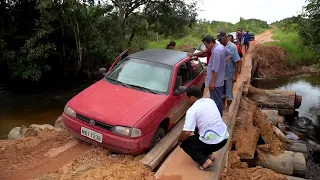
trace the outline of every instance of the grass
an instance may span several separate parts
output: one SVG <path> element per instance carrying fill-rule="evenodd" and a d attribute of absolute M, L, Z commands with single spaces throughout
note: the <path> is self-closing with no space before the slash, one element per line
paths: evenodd
<path fill-rule="evenodd" d="M 302 42 L 299 36 L 296 32 L 284 32 L 278 29 L 276 29 L 272 38 L 273 39 L 278 41 L 271 42 L 265 43 L 265 45 L 278 46 L 282 47 L 287 53 L 288 54 L 287 61 L 288 65 L 293 67 L 299 64 L 306 65 L 311 65 L 316 63 L 316 59 L 315 55 L 316 55 L 314 52 L 303 46 Z"/>
<path fill-rule="evenodd" d="M 161 39 L 158 41 L 149 41 L 148 44 L 148 49 L 162 49 L 166 48 L 167 43 L 168 43 L 173 40 L 174 41 L 176 42 L 176 46 L 178 47 L 180 46 L 187 45 L 192 47 L 196 47 L 200 45 L 201 43 L 201 39 L 194 37 L 190 36 L 186 36 L 186 37 L 179 39 L 176 40 L 172 39 Z"/>

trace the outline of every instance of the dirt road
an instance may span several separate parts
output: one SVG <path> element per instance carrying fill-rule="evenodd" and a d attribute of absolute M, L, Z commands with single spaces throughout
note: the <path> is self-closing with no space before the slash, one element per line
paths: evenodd
<path fill-rule="evenodd" d="M 33 134 L 28 137 L 16 140 L 0 140 L 0 179 L 5 180 L 12 179 L 16 180 L 31 179 L 47 180 L 48 179 L 106 179 L 125 180 L 129 179 L 133 180 L 154 179 L 153 174 L 141 164 L 139 162 L 140 157 L 117 155 L 112 154 L 101 148 L 97 148 L 85 143 L 80 142 L 72 137 L 66 131 L 44 130 L 42 132 Z M 253 45 L 261 43 L 271 41 L 272 31 L 270 30 L 256 36 L 256 41 L 251 44 Z"/>

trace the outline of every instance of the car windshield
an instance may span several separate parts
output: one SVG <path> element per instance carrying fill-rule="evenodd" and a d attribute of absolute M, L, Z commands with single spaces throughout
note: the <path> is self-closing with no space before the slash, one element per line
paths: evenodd
<path fill-rule="evenodd" d="M 172 70 L 171 66 L 159 63 L 153 62 L 138 59 L 130 58 L 130 57 L 125 59 L 112 70 L 105 78 L 105 80 L 128 87 L 128 88 L 137 89 L 139 90 L 157 94 L 159 93 L 163 94 L 168 92 L 171 76 Z"/>

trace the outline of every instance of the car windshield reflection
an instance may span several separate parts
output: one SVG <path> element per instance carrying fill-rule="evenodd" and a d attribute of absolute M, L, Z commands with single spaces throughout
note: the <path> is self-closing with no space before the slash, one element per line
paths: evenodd
<path fill-rule="evenodd" d="M 168 92 L 171 78 L 172 70 L 171 66 L 159 63 L 142 60 L 128 57 L 126 58 L 113 69 L 105 78 L 106 81 L 116 84 L 122 85 L 126 87 L 156 94 L 163 94 Z"/>

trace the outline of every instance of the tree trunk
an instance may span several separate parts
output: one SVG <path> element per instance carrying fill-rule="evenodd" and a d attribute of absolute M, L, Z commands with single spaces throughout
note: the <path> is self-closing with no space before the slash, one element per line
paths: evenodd
<path fill-rule="evenodd" d="M 254 157 L 255 152 L 260 133 L 259 129 L 253 125 L 253 117 L 256 110 L 256 103 L 247 98 L 242 98 L 240 102 L 240 106 L 238 113 L 238 117 L 235 125 L 233 138 L 232 140 L 235 144 L 235 148 L 241 160 L 242 159 L 253 159 Z"/>
<path fill-rule="evenodd" d="M 304 157 L 302 153 L 296 153 L 289 151 L 285 151 L 284 153 L 278 156 L 274 156 L 267 153 L 264 153 L 265 157 L 264 158 L 265 161 L 260 161 L 256 164 L 261 166 L 275 171 L 279 173 L 282 173 L 288 175 L 297 175 L 301 177 L 303 177 L 306 171 L 306 163 Z"/>
<path fill-rule="evenodd" d="M 299 103 L 296 103 L 296 93 L 291 91 L 270 90 L 265 90 L 256 88 L 250 85 L 248 92 L 248 97 L 253 100 L 257 102 L 258 106 L 260 106 L 273 109 L 278 109 L 283 111 L 281 112 L 293 113 L 294 110 Z"/>
<path fill-rule="evenodd" d="M 266 116 L 269 121 L 271 121 L 274 126 L 277 126 L 278 122 L 279 115 L 278 114 L 278 110 L 262 110 L 262 111 Z"/>

